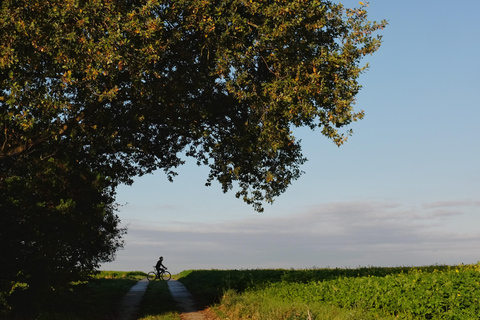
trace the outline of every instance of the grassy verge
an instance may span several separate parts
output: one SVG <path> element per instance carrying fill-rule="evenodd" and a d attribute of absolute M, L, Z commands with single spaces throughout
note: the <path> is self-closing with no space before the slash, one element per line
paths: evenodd
<path fill-rule="evenodd" d="M 320 303 L 310 304 L 297 301 L 285 300 L 279 299 L 278 297 L 265 295 L 260 291 L 249 291 L 242 293 L 235 292 L 234 290 L 229 290 L 223 296 L 220 303 L 210 309 L 221 319 L 238 320 L 248 319 L 255 320 L 265 319 L 292 320 L 296 319 L 319 320 L 369 320 L 373 319 L 384 320 L 390 320 L 399 319 L 394 316 L 390 315 L 369 312 L 360 308 L 343 308 L 325 303 Z"/>
<path fill-rule="evenodd" d="M 176 308 L 175 303 L 170 294 L 166 281 L 154 281 L 149 283 L 140 307 L 140 311 L 139 320 L 180 320 L 180 314 Z"/>

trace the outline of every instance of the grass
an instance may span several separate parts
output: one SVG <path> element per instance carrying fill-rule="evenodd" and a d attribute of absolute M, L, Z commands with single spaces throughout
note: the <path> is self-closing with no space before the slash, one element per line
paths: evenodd
<path fill-rule="evenodd" d="M 325 303 L 319 303 L 311 305 L 286 299 L 280 299 L 274 295 L 266 295 L 260 288 L 267 284 L 286 280 L 298 271 L 278 269 L 274 270 L 260 269 L 258 270 L 200 270 L 194 271 L 190 270 L 182 272 L 179 278 L 194 295 L 199 303 L 205 307 L 209 307 L 218 319 L 239 320 L 297 320 L 369 320 L 373 319 L 384 320 L 398 319 L 393 316 L 385 314 L 374 313 L 358 308 L 343 308 Z M 309 281 L 305 279 L 301 280 L 295 277 L 291 282 L 298 282 Z M 301 276 L 305 275 L 304 271 Z"/>
<path fill-rule="evenodd" d="M 266 296 L 261 294 L 261 292 L 251 292 L 239 293 L 233 290 L 228 290 L 223 296 L 220 302 L 210 309 L 221 319 L 238 320 L 245 320 L 243 319 L 256 320 L 272 319 L 279 320 L 294 320 L 298 319 L 317 320 L 369 320 L 373 319 L 384 320 L 390 320 L 397 319 L 393 316 L 375 314 L 359 308 L 342 308 L 324 303 L 318 303 L 314 305 L 279 299 L 274 296 Z"/>
<path fill-rule="evenodd" d="M 70 290 L 57 295 L 51 302 L 50 305 L 43 306 L 42 312 L 38 315 L 34 316 L 25 311 L 20 311 L 11 317 L 11 319 L 46 320 L 102 320 L 115 318 L 115 307 L 134 284 L 147 276 L 142 272 L 128 272 L 104 271 L 94 276 L 92 280 L 87 283 L 80 283 L 72 285 Z"/>
<path fill-rule="evenodd" d="M 138 281 L 145 278 L 147 274 L 141 271 L 127 271 L 129 272 L 121 271 L 101 271 L 93 276 L 94 279 L 130 279 Z"/>
<path fill-rule="evenodd" d="M 139 320 L 180 320 L 180 314 L 177 310 L 174 301 L 169 292 L 167 282 L 163 281 L 154 281 L 149 283 L 140 307 L 140 311 Z"/>

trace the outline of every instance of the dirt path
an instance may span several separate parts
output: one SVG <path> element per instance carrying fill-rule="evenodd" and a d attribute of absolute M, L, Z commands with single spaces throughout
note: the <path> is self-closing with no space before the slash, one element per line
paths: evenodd
<path fill-rule="evenodd" d="M 172 297 L 177 305 L 178 309 L 181 313 L 182 320 L 207 320 L 211 319 L 204 314 L 203 311 L 198 308 L 193 297 L 183 284 L 175 280 L 171 280 L 167 282 Z M 138 318 L 135 317 L 144 294 L 149 283 L 147 279 L 143 279 L 133 286 L 123 299 L 117 311 L 117 320 L 134 320 Z"/>
<path fill-rule="evenodd" d="M 138 283 L 131 287 L 130 291 L 126 294 L 122 301 L 118 310 L 118 315 L 117 320 L 135 320 L 134 315 L 135 316 L 140 304 L 149 282 L 147 279 L 142 279 Z"/>
<path fill-rule="evenodd" d="M 172 297 L 176 303 L 178 308 L 181 313 L 182 320 L 209 320 L 201 311 L 197 306 L 195 301 L 193 297 L 183 284 L 178 281 L 174 280 L 168 281 L 168 286 Z"/>

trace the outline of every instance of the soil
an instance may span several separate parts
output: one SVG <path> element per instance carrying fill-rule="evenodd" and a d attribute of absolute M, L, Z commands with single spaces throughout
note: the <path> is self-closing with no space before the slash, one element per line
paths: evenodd
<path fill-rule="evenodd" d="M 178 281 L 174 280 L 169 280 L 168 285 L 172 297 L 176 303 L 178 308 L 181 313 L 182 320 L 209 320 L 204 313 L 198 306 L 190 292 L 186 289 L 184 285 Z"/>

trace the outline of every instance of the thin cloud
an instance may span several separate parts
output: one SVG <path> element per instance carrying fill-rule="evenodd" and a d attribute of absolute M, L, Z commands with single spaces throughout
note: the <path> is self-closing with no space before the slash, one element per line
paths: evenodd
<path fill-rule="evenodd" d="M 429 203 L 424 204 L 423 207 L 427 209 L 431 208 L 435 208 L 456 207 L 476 207 L 480 206 L 480 201 L 466 200 L 462 200 L 464 201 L 440 201 Z"/>
<path fill-rule="evenodd" d="M 419 265 L 441 263 L 472 263 L 478 261 L 476 249 L 480 243 L 480 233 L 469 233 L 451 228 L 448 221 L 438 222 L 439 213 L 432 212 L 424 207 L 403 207 L 395 203 L 383 202 L 351 202 L 341 203 L 321 204 L 307 208 L 304 212 L 284 216 L 264 215 L 238 221 L 217 223 L 185 223 L 169 225 L 147 224 L 143 225 L 131 223 L 125 250 L 117 254 L 121 263 L 135 263 L 122 259 L 129 255 L 135 256 L 139 266 L 152 264 L 159 254 L 164 255 L 177 270 L 201 268 L 264 268 L 268 267 L 285 268 L 301 268 L 330 266 L 337 267 L 368 265 L 388 266 L 403 265 Z M 453 215 L 446 213 L 444 219 L 451 219 Z M 459 210 L 456 214 L 457 219 L 463 214 Z M 439 208 L 439 206 L 432 206 L 428 208 Z"/>

